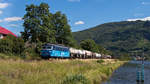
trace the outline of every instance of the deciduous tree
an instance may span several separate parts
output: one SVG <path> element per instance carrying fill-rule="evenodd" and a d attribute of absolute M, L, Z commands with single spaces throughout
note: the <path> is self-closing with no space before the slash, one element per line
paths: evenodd
<path fill-rule="evenodd" d="M 88 50 L 94 52 L 99 52 L 98 47 L 94 40 L 88 39 L 81 41 L 80 45 L 82 49 Z"/>
<path fill-rule="evenodd" d="M 61 13 L 59 10 L 58 12 L 56 12 L 53 16 L 53 22 L 52 20 L 56 33 L 55 37 L 57 42 L 57 43 L 62 44 L 69 46 L 74 46 L 75 42 L 73 38 L 70 26 L 68 23 L 68 21 L 66 15 Z"/>
<path fill-rule="evenodd" d="M 23 18 L 24 22 L 23 27 L 24 25 L 24 32 L 22 32 L 22 36 L 25 40 L 26 41 L 30 39 L 32 43 L 33 42 L 37 42 L 39 41 L 43 42 L 47 42 L 54 43 L 55 41 L 55 29 L 54 31 L 53 27 L 51 23 L 52 23 L 51 21 L 52 15 L 49 11 L 49 7 L 48 4 L 44 3 L 42 3 L 38 6 L 31 4 L 32 5 L 27 5 L 26 9 L 26 13 Z"/>

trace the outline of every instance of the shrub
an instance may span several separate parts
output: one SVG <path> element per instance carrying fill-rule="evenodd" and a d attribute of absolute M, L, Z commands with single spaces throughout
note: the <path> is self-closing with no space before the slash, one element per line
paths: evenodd
<path fill-rule="evenodd" d="M 100 64 L 104 62 L 104 60 L 97 60 L 97 63 L 101 63 Z"/>
<path fill-rule="evenodd" d="M 9 39 L 5 38 L 6 39 L 1 39 L 0 42 L 0 52 L 3 53 L 11 53 L 13 48 L 13 41 Z"/>
<path fill-rule="evenodd" d="M 89 84 L 88 79 L 86 79 L 86 77 L 81 74 L 77 74 L 75 75 L 67 76 L 64 80 L 62 84 Z"/>
<path fill-rule="evenodd" d="M 24 51 L 25 47 L 24 49 L 24 43 L 23 39 L 18 37 L 18 38 L 15 37 L 11 35 L 6 36 L 5 38 L 0 40 L 0 53 L 5 53 L 9 54 L 8 53 L 16 54 L 20 54 Z"/>
<path fill-rule="evenodd" d="M 24 51 L 24 52 L 21 56 L 22 58 L 31 60 L 32 58 L 32 60 L 35 59 L 41 59 L 39 53 L 36 53 L 36 48 L 31 47 L 27 47 Z"/>

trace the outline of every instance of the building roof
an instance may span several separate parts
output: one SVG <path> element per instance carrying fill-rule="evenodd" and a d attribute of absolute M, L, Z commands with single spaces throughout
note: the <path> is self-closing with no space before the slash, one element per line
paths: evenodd
<path fill-rule="evenodd" d="M 6 35 L 10 34 L 16 37 L 17 37 L 15 34 L 5 28 L 4 28 L 0 26 L 0 34 L 2 34 Z"/>

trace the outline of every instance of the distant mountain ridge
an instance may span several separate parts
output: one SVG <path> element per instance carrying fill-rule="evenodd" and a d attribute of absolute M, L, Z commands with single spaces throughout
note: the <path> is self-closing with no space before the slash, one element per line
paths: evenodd
<path fill-rule="evenodd" d="M 115 53 L 127 53 L 132 51 L 141 50 L 142 50 L 144 46 L 144 50 L 147 54 L 150 53 L 150 21 L 141 21 L 137 20 L 139 21 L 130 21 L 114 22 L 102 24 L 92 28 L 85 30 L 73 33 L 74 38 L 79 42 L 85 39 L 91 39 L 95 40 L 95 42 L 101 45 L 102 45 L 109 50 L 110 50 Z"/>

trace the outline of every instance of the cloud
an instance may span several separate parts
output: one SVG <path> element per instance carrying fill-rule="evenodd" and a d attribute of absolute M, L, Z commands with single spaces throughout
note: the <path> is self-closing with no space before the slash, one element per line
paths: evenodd
<path fill-rule="evenodd" d="M 150 2 L 143 2 L 140 4 L 145 5 L 150 5 Z"/>
<path fill-rule="evenodd" d="M 70 2 L 80 2 L 80 0 L 67 0 Z"/>
<path fill-rule="evenodd" d="M 82 21 L 79 21 L 75 22 L 75 25 L 79 25 L 86 24 Z"/>
<path fill-rule="evenodd" d="M 4 8 L 8 7 L 9 4 L 7 3 L 0 3 L 0 7 L 1 9 Z"/>
<path fill-rule="evenodd" d="M 3 22 L 1 19 L 0 22 Z"/>
<path fill-rule="evenodd" d="M 22 19 L 21 17 L 9 17 L 7 18 L 1 19 L 0 22 L 11 22 L 23 20 Z"/>
<path fill-rule="evenodd" d="M 8 7 L 9 4 L 7 3 L 0 3 L 0 9 L 4 9 L 4 8 Z M 0 10 L 0 14 L 2 14 L 4 12 Z M 3 20 L 0 21 L 1 23 L 2 21 Z M 2 0 L 0 0 L 0 1 L 1 1 Z"/>
<path fill-rule="evenodd" d="M 150 17 L 144 17 L 146 18 L 141 18 L 131 19 L 127 19 L 127 21 L 135 21 L 139 20 L 144 21 L 150 21 Z"/>
<path fill-rule="evenodd" d="M 0 14 L 2 14 L 4 12 L 0 10 Z"/>
<path fill-rule="evenodd" d="M 19 21 L 23 19 L 20 17 L 7 17 L 9 18 L 4 18 L 4 21 L 8 22 Z"/>
<path fill-rule="evenodd" d="M 18 27 L 18 25 L 16 24 L 10 24 L 7 26 L 12 27 Z"/>

